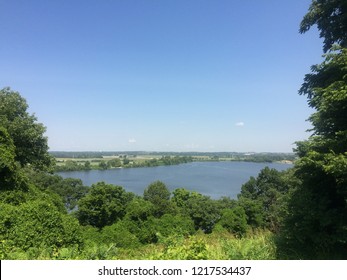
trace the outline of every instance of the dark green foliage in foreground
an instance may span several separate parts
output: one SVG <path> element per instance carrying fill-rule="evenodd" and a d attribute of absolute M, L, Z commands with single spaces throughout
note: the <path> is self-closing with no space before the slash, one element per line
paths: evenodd
<path fill-rule="evenodd" d="M 60 198 L 52 193 L 45 193 L 30 184 L 26 190 L 4 190 L 0 191 L 0 259 L 15 258 L 21 258 L 22 254 L 34 259 L 38 258 L 38 252 L 50 248 L 51 252 L 60 248 L 67 247 L 82 248 L 83 242 L 80 225 L 76 219 L 66 214 L 64 207 Z"/>
<path fill-rule="evenodd" d="M 286 221 L 287 226 L 285 235 L 287 244 L 295 248 L 301 246 L 308 250 L 302 252 L 304 258 L 347 258 L 347 49 L 341 49 L 329 54 L 321 65 L 313 67 L 313 73 L 306 76 L 305 81 L 300 92 L 307 95 L 310 106 L 318 110 L 309 117 L 313 125 L 314 135 L 307 141 L 297 143 L 297 152 L 300 158 L 296 164 L 296 176 L 301 179 L 302 185 L 294 194 L 290 204 L 289 215 Z"/>
<path fill-rule="evenodd" d="M 307 141 L 298 142 L 296 151 L 299 157 L 295 167 L 295 176 L 301 180 L 302 184 L 295 190 L 289 203 L 288 213 L 281 236 L 282 248 L 287 256 L 291 258 L 334 259 L 347 258 L 347 48 L 347 27 L 346 22 L 347 2 L 343 0 L 334 0 L 330 1 L 314 0 L 309 11 L 302 21 L 301 31 L 305 32 L 316 23 L 324 42 L 325 59 L 322 63 L 311 67 L 311 73 L 307 74 L 299 93 L 306 96 L 310 107 L 316 110 L 309 119 L 313 126 L 312 130 L 313 134 Z M 341 46 L 333 46 L 334 42 Z"/>

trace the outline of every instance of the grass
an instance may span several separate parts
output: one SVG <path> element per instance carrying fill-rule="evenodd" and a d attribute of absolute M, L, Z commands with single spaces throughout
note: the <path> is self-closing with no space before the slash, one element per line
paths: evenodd
<path fill-rule="evenodd" d="M 127 249 L 119 249 L 115 255 L 109 257 L 112 259 L 124 259 L 128 260 L 135 259 L 154 260 L 158 259 L 165 260 L 249 260 L 272 260 L 276 259 L 276 247 L 274 241 L 273 234 L 269 232 L 265 231 L 263 232 L 253 233 L 248 236 L 241 238 L 237 238 L 227 232 L 207 234 L 199 233 L 196 235 L 186 238 L 179 236 L 172 236 L 163 240 L 157 244 L 152 244 L 131 250 Z"/>
<path fill-rule="evenodd" d="M 190 237 L 176 236 L 172 236 L 159 241 L 157 244 L 152 244 L 144 245 L 134 249 L 122 248 L 118 248 L 113 244 L 98 244 L 91 242 L 87 242 L 82 250 L 75 247 L 55 249 L 51 248 L 32 248 L 26 252 L 13 248 L 7 252 L 5 259 L 36 259 L 47 260 L 51 259 L 66 260 L 71 260 L 75 259 L 84 260 L 272 260 L 276 259 L 276 248 L 273 233 L 266 231 L 256 232 L 242 238 L 237 238 L 227 232 L 221 232 L 209 234 L 199 233 Z"/>

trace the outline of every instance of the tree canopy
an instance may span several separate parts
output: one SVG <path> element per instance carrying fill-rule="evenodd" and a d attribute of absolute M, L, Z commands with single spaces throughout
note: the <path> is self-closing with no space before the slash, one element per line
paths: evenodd
<path fill-rule="evenodd" d="M 28 114 L 28 106 L 25 99 L 17 92 L 13 91 L 9 88 L 0 89 L 0 126 L 6 129 L 6 130 L 13 142 L 15 148 L 14 151 L 14 159 L 22 166 L 29 164 L 34 167 L 40 169 L 48 169 L 52 164 L 52 158 L 48 153 L 48 148 L 47 137 L 44 136 L 46 129 L 42 124 L 37 122 L 37 118 L 32 114 Z"/>
<path fill-rule="evenodd" d="M 332 44 L 337 44 L 343 47 L 347 47 L 347 0 L 313 0 L 310 6 L 308 13 L 304 17 L 301 23 L 300 28 L 300 32 L 303 33 L 307 32 L 312 26 L 316 24 L 320 32 L 320 37 L 324 39 L 323 49 L 325 53 L 334 45 Z"/>
<path fill-rule="evenodd" d="M 296 189 L 289 203 L 288 215 L 286 221 L 284 234 L 288 246 L 301 254 L 300 258 L 347 258 L 347 132 L 347 51 L 346 47 L 347 31 L 347 1 L 335 0 L 314 0 L 311 5 L 309 12 L 304 18 L 300 28 L 302 32 L 307 31 L 312 25 L 317 24 L 320 33 L 324 40 L 324 51 L 330 51 L 324 57 L 324 61 L 320 64 L 312 66 L 311 73 L 306 75 L 299 93 L 306 96 L 310 107 L 316 110 L 309 119 L 312 124 L 312 136 L 306 141 L 297 142 L 296 151 L 300 159 L 295 163 L 295 176 L 301 180 L 301 184 Z M 341 46 L 333 46 L 334 42 Z"/>

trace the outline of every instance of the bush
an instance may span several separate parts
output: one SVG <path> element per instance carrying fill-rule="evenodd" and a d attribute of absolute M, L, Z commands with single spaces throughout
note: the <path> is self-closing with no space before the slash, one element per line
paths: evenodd
<path fill-rule="evenodd" d="M 7 253 L 17 249 L 26 251 L 30 248 L 40 248 L 47 247 L 56 248 L 72 246 L 81 246 L 83 242 L 78 221 L 70 216 L 60 213 L 55 206 L 45 201 L 34 200 L 17 206 L 3 203 L 0 204 L 0 239 L 6 243 L 6 249 Z"/>
<path fill-rule="evenodd" d="M 247 223 L 247 218 L 246 214 L 244 210 L 241 206 L 237 206 L 235 207 L 230 209 L 226 209 L 222 212 L 222 216 L 218 224 L 229 231 L 229 232 L 234 234 L 239 237 L 244 235 L 247 231 L 248 226 Z"/>

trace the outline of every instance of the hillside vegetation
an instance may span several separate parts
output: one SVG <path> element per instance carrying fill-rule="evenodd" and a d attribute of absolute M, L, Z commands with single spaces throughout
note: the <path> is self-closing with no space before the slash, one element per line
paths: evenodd
<path fill-rule="evenodd" d="M 324 42 L 324 60 L 321 64 L 312 66 L 312 72 L 306 75 L 299 93 L 307 97 L 308 105 L 316 111 L 309 118 L 313 126 L 312 135 L 307 141 L 297 142 L 296 154 L 298 158 L 293 168 L 282 172 L 267 168 L 263 169 L 256 178 L 251 177 L 242 187 L 237 201 L 226 197 L 214 200 L 199 193 L 180 188 L 170 193 L 164 182 L 156 181 L 149 185 L 141 196 L 128 192 L 121 186 L 116 186 L 101 182 L 86 188 L 78 179 L 64 179 L 52 173 L 56 162 L 48 152 L 47 139 L 44 135 L 45 127 L 37 121 L 36 117 L 28 113 L 28 106 L 25 100 L 19 93 L 7 88 L 0 90 L 0 259 L 347 259 L 347 48 L 347 32 L 345 16 L 347 9 L 346 0 L 313 0 L 309 10 L 302 22 L 300 31 L 305 32 L 316 23 Z"/>

